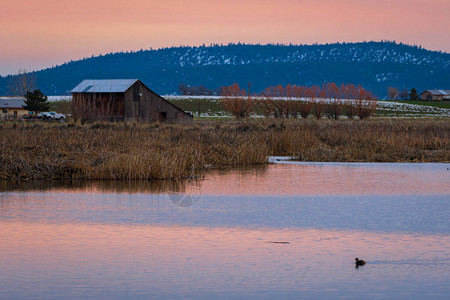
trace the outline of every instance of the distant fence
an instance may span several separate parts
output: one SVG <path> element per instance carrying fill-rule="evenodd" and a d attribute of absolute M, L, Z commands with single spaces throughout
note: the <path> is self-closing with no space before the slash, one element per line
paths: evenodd
<path fill-rule="evenodd" d="M 23 120 L 23 117 L 22 116 L 6 115 L 0 115 L 0 121 L 18 121 Z"/>

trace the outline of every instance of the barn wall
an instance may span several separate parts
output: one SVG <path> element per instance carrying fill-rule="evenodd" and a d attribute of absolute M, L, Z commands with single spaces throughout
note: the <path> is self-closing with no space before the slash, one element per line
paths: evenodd
<path fill-rule="evenodd" d="M 72 100 L 72 115 L 77 119 L 82 119 L 90 121 L 98 121 L 123 120 L 125 112 L 124 103 L 124 95 L 121 93 L 73 93 Z"/>
<path fill-rule="evenodd" d="M 123 93 L 73 93 L 72 106 L 73 116 L 78 119 L 90 121 L 133 121 L 152 122 L 156 121 L 167 122 L 191 122 L 193 117 L 152 91 L 141 82 L 139 80 Z"/>
<path fill-rule="evenodd" d="M 149 89 L 139 81 L 138 81 L 125 92 L 125 121 L 137 121 L 152 122 L 156 121 L 179 122 L 188 122 L 192 121 L 192 116 L 188 115 L 182 110 L 173 105 Z"/>

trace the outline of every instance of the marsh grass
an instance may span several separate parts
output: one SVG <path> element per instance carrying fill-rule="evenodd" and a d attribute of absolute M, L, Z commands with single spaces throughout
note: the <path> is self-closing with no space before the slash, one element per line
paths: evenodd
<path fill-rule="evenodd" d="M 447 119 L 410 120 L 398 119 L 342 120 L 288 119 L 282 120 L 262 119 L 243 121 L 203 121 L 188 125 L 122 123 L 64 124 L 3 124 L 0 130 L 0 179 L 117 179 L 121 180 L 144 179 L 165 179 L 198 178 L 206 170 L 213 168 L 234 167 L 267 163 L 268 155 L 291 155 L 303 161 L 333 161 L 414 162 L 450 162 L 450 124 Z"/>

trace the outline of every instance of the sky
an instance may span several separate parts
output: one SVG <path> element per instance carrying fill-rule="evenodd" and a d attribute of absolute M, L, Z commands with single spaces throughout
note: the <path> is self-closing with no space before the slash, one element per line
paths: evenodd
<path fill-rule="evenodd" d="M 236 42 L 253 43 L 285 43 L 300 44 L 389 40 L 422 46 L 428 49 L 450 52 L 450 0 L 444 0 L 238 0 L 219 1 L 215 0 L 57 0 L 0 0 L 0 75 L 15 74 L 24 69 L 30 71 L 49 67 L 69 61 L 106 53 L 184 45 L 195 45 Z"/>

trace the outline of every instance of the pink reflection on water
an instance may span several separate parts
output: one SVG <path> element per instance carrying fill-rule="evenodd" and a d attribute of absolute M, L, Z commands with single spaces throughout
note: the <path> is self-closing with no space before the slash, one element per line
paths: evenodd
<path fill-rule="evenodd" d="M 405 277 L 411 282 L 424 276 L 438 279 L 449 272 L 448 250 L 450 246 L 450 236 L 406 234 L 385 234 L 356 231 L 341 231 L 306 229 L 270 229 L 214 228 L 167 226 L 147 226 L 76 224 L 56 224 L 13 222 L 1 222 L 0 249 L 0 288 L 7 289 L 13 286 L 16 280 L 26 280 L 29 284 L 43 281 L 48 289 L 56 288 L 52 285 L 75 286 L 74 295 L 84 292 L 83 287 L 89 284 L 94 290 L 107 287 L 114 290 L 128 289 L 138 291 L 157 289 L 161 292 L 179 291 L 181 295 L 190 290 L 238 291 L 263 290 L 309 290 L 323 286 L 339 288 L 339 282 L 345 282 L 355 277 L 354 258 L 359 257 L 367 260 L 367 265 L 361 268 L 362 288 L 373 277 L 380 281 L 398 280 Z M 274 241 L 290 242 L 288 244 L 273 244 Z"/>
<path fill-rule="evenodd" d="M 229 172 L 212 172 L 206 176 L 206 180 L 202 184 L 202 193 L 207 194 L 233 194 L 288 195 L 364 195 L 385 194 L 390 195 L 401 194 L 405 195 L 424 194 L 450 194 L 450 164 L 388 164 L 326 163 L 322 164 L 316 163 L 302 163 L 300 164 L 276 164 L 268 166 L 265 171 L 257 170 L 241 170 Z"/>
<path fill-rule="evenodd" d="M 68 193 L 80 193 L 99 194 L 107 192 L 120 193 L 138 193 L 155 194 L 178 193 L 193 195 L 358 195 L 446 195 L 450 194 L 450 164 L 378 163 L 295 163 L 291 164 L 273 164 L 265 166 L 226 170 L 215 170 L 206 173 L 204 180 L 166 180 L 148 181 L 144 180 L 132 181 L 89 181 L 57 182 L 51 183 L 44 181 L 16 183 L 12 182 L 0 181 L 0 190 L 7 191 L 46 191 L 50 190 Z"/>

